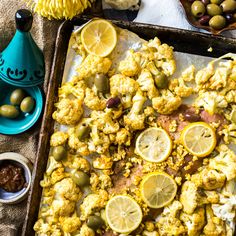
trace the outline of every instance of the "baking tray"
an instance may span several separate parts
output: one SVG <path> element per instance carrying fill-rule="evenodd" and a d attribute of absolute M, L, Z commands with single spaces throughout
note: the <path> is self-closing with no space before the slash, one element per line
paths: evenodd
<path fill-rule="evenodd" d="M 75 18 L 70 21 L 66 21 L 60 26 L 57 37 L 55 47 L 55 51 L 48 89 L 43 119 L 40 133 L 39 146 L 32 176 L 32 185 L 28 200 L 26 219 L 22 231 L 22 235 L 29 236 L 34 235 L 33 226 L 37 219 L 41 196 L 42 190 L 40 186 L 40 182 L 43 178 L 43 174 L 46 169 L 47 162 L 50 146 L 49 140 L 52 133 L 53 133 L 54 121 L 52 118 L 52 114 L 54 110 L 54 104 L 57 99 L 57 92 L 62 80 L 69 40 L 72 32 L 75 26 L 79 26 L 87 22 L 91 18 L 85 17 L 81 17 L 79 18 Z M 144 39 L 150 39 L 156 36 L 163 42 L 173 46 L 175 51 L 212 57 L 219 57 L 229 52 L 236 53 L 236 39 L 218 36 L 179 29 L 164 27 L 153 25 L 138 23 L 118 21 L 113 21 L 113 23 L 122 28 L 125 28 L 137 34 Z M 212 52 L 207 51 L 210 47 L 214 48 Z"/>

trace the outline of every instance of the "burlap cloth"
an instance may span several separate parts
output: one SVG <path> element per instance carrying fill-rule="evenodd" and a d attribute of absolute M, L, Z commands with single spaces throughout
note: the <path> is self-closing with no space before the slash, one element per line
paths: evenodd
<path fill-rule="evenodd" d="M 56 35 L 60 22 L 56 21 L 48 21 L 36 15 L 34 15 L 33 27 L 31 31 L 33 37 L 44 53 L 46 66 L 46 73 L 44 86 L 44 90 L 46 93 L 49 77 L 51 64 L 53 56 L 54 46 Z M 33 163 L 35 159 L 37 148 L 39 131 L 41 123 L 39 120 L 35 126 L 25 133 L 18 135 L 10 136 L 0 135 L 0 153 L 12 151 L 13 152 L 17 152 L 23 155 Z M 4 205 L 0 204 L 0 236 L 8 236 L 19 235 L 23 224 L 26 212 L 26 200 L 16 205 Z M 17 10 L 21 8 L 27 8 L 22 0 L 0 0 L 0 52 L 7 46 L 14 34 L 15 30 L 15 24 L 14 17 Z"/>

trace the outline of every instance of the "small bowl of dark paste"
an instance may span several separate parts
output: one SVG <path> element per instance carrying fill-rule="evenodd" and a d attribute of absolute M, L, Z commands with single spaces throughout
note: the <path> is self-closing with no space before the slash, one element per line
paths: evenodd
<path fill-rule="evenodd" d="M 4 153 L 0 154 L 0 203 L 4 203 L 11 204 L 17 203 L 23 200 L 27 197 L 30 188 L 31 180 L 31 166 L 29 161 L 23 156 L 19 154 L 11 152 L 6 152 L 8 153 Z"/>

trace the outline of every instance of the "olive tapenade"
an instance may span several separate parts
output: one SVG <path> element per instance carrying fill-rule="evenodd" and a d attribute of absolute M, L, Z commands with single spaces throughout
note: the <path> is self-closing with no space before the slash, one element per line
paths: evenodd
<path fill-rule="evenodd" d="M 25 182 L 24 169 L 21 167 L 20 167 L 13 163 L 11 162 L 5 161 L 0 163 L 0 188 L 1 188 L 8 192 L 17 192 L 24 188 L 26 181 Z"/>

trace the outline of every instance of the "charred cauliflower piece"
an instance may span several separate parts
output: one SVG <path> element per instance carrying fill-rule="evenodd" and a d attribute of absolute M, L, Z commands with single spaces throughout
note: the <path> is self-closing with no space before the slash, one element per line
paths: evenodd
<path fill-rule="evenodd" d="M 109 70 L 110 68 L 112 63 L 110 59 L 105 57 L 100 57 L 95 55 L 89 54 L 82 62 L 77 69 L 78 74 L 77 75 L 73 80 L 74 84 L 76 82 L 95 75 L 97 73 L 106 74 Z"/>
<path fill-rule="evenodd" d="M 222 144 L 223 145 L 220 145 L 218 149 L 219 153 L 219 155 L 218 155 L 212 159 L 210 159 L 209 166 L 209 168 L 217 170 L 223 173 L 226 177 L 228 181 L 235 178 L 236 176 L 236 157 L 233 151 L 229 149 L 226 145 Z"/>
<path fill-rule="evenodd" d="M 182 222 L 178 219 L 178 215 L 181 209 L 182 209 L 182 205 L 181 203 L 177 201 L 173 201 L 169 206 L 165 207 L 161 216 L 157 223 L 157 225 L 159 233 L 160 236 L 164 236 L 168 235 L 177 236 L 183 235 L 186 233 L 186 229 L 182 224 Z"/>
<path fill-rule="evenodd" d="M 128 130 L 129 129 L 123 128 L 122 128 L 117 132 L 116 137 L 115 143 L 119 145 L 123 145 L 122 144 L 126 146 L 130 146 L 131 142 L 132 135 L 131 134 Z"/>
<path fill-rule="evenodd" d="M 200 235 L 200 233 L 205 224 L 205 212 L 204 208 L 197 208 L 193 213 L 189 215 L 190 214 L 182 213 L 180 215 L 180 219 L 183 221 L 187 228 L 188 236 L 195 236 Z"/>
<path fill-rule="evenodd" d="M 186 97 L 190 96 L 193 92 L 193 88 L 191 87 L 186 86 L 186 85 L 183 78 L 179 77 L 181 78 L 170 80 L 169 87 L 169 88 L 173 93 L 182 98 L 185 97 Z"/>
<path fill-rule="evenodd" d="M 199 70 L 196 74 L 195 81 L 197 85 L 198 90 L 205 88 L 207 87 L 205 85 L 214 74 L 214 68 L 212 63 L 209 63 L 206 67 L 201 70 Z"/>
<path fill-rule="evenodd" d="M 80 229 L 80 233 L 77 235 L 75 236 L 95 236 L 95 232 L 85 224 L 84 223 Z"/>
<path fill-rule="evenodd" d="M 71 233 L 76 232 L 80 229 L 81 223 L 80 219 L 75 215 L 77 214 L 74 214 L 70 217 L 61 217 L 60 216 L 59 221 L 62 227 L 62 230 L 66 233 Z"/>
<path fill-rule="evenodd" d="M 234 124 L 226 125 L 225 127 L 221 132 L 220 130 L 220 135 L 221 133 L 224 137 L 223 136 L 224 141 L 226 144 L 230 144 L 231 142 L 235 144 L 236 144 L 236 124 L 232 123 Z"/>
<path fill-rule="evenodd" d="M 53 133 L 50 139 L 50 145 L 54 147 L 58 146 L 63 145 L 67 142 L 68 136 L 68 134 L 64 132 L 60 131 L 56 131 L 58 132 Z"/>
<path fill-rule="evenodd" d="M 144 128 L 144 125 L 145 117 L 144 113 L 140 114 L 141 113 L 143 108 L 143 104 L 145 103 L 146 99 L 143 95 L 143 93 L 139 90 L 133 98 L 132 103 L 133 101 L 133 105 L 129 113 L 125 116 L 124 117 L 124 122 L 126 126 L 133 130 L 139 130 Z"/>
<path fill-rule="evenodd" d="M 53 113 L 52 117 L 59 123 L 65 125 L 74 125 L 79 122 L 80 119 L 83 113 L 82 102 L 80 99 L 72 99 L 64 98 L 59 101 L 59 102 L 55 104 L 55 107 L 58 109 Z"/>
<path fill-rule="evenodd" d="M 158 113 L 166 115 L 170 114 L 174 111 L 178 109 L 182 102 L 181 98 L 179 96 L 175 96 L 171 91 L 163 89 L 162 91 L 161 89 L 161 96 L 156 97 L 152 99 L 152 104 L 154 109 L 157 110 Z"/>

